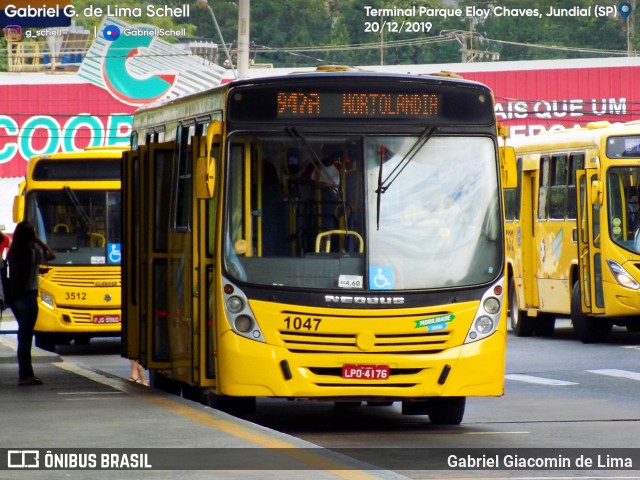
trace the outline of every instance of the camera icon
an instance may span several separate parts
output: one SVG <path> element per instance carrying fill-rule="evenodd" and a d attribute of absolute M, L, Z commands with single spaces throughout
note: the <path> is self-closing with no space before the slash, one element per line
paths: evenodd
<path fill-rule="evenodd" d="M 9 42 L 20 42 L 23 37 L 23 31 L 21 26 L 17 25 L 9 25 L 4 28 L 4 38 Z"/>

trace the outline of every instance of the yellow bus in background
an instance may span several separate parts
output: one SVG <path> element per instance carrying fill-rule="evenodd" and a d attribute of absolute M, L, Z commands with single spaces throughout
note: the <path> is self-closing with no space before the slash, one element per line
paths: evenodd
<path fill-rule="evenodd" d="M 602 341 L 608 337 L 614 325 L 624 326 L 631 331 L 640 331 L 640 205 L 639 201 L 640 167 L 640 121 L 621 124 L 595 122 L 581 128 L 546 133 L 513 141 L 517 158 L 519 180 L 517 188 L 505 190 L 508 276 L 511 284 L 509 306 L 511 327 L 517 336 L 553 334 L 556 316 L 570 316 L 577 338 L 586 343 Z"/>
<path fill-rule="evenodd" d="M 34 225 L 38 234 L 55 252 L 56 258 L 41 266 L 39 289 L 39 312 L 35 330 L 35 344 L 41 348 L 53 351 L 56 344 L 85 343 L 93 336 L 119 336 L 121 328 L 121 255 L 122 251 L 121 196 L 122 147 L 91 148 L 78 152 L 36 156 L 30 159 L 25 180 L 21 185 L 19 194 L 15 197 L 13 215 L 16 223 L 26 219 Z"/>
<path fill-rule="evenodd" d="M 240 414 L 253 410 L 256 397 L 309 398 L 350 404 L 402 402 L 403 414 L 428 414 L 432 423 L 457 424 L 462 421 L 467 396 L 498 396 L 503 394 L 506 345 L 506 311 L 501 166 L 492 92 L 481 84 L 443 76 L 388 75 L 337 70 L 330 72 L 241 80 L 199 93 L 140 108 L 135 114 L 131 151 L 125 154 L 123 180 L 125 237 L 123 255 L 123 347 L 126 357 L 137 359 L 150 370 L 153 384 Z"/>

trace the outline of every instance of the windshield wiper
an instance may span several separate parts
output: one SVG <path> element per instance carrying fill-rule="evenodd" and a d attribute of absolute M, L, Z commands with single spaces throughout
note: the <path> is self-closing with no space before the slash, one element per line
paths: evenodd
<path fill-rule="evenodd" d="M 89 226 L 91 222 L 91 219 L 84 209 L 74 191 L 69 186 L 65 186 L 63 189 L 78 213 L 87 226 Z"/>
<path fill-rule="evenodd" d="M 331 185 L 333 181 L 325 166 L 323 165 L 322 161 L 316 152 L 311 146 L 305 138 L 293 127 L 286 127 L 285 129 L 288 134 L 296 140 L 303 145 L 310 155 L 309 159 L 315 168 L 323 179 L 326 184 Z"/>
<path fill-rule="evenodd" d="M 384 180 L 383 181 L 382 169 L 386 150 L 380 150 L 379 163 L 379 169 L 378 182 L 376 192 L 377 196 L 376 211 L 376 218 L 377 230 L 379 230 L 381 202 L 381 195 L 386 192 L 391 185 L 398 177 L 415 156 L 435 133 L 439 129 L 436 127 L 432 127 L 424 130 L 422 134 Z"/>

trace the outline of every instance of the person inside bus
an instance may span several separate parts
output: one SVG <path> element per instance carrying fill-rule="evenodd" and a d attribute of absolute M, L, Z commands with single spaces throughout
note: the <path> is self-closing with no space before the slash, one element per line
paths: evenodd
<path fill-rule="evenodd" d="M 18 223 L 14 232 L 13 239 L 7 255 L 7 259 L 9 266 L 9 275 L 13 300 L 11 306 L 12 311 L 18 323 L 18 346 L 17 355 L 19 367 L 19 385 L 39 385 L 43 383 L 34 373 L 31 358 L 31 351 L 34 333 L 38 312 L 38 295 L 39 265 L 55 258 L 54 252 L 41 240 L 37 237 L 34 226 L 28 220 Z"/>

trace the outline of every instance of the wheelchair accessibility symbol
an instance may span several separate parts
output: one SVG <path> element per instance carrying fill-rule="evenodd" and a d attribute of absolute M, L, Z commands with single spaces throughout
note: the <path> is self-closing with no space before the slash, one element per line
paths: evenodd
<path fill-rule="evenodd" d="M 389 266 L 377 266 L 373 265 L 369 267 L 369 288 L 372 290 L 381 290 L 392 289 L 394 285 L 394 279 L 393 268 Z"/>
<path fill-rule="evenodd" d="M 122 259 L 121 248 L 121 243 L 108 243 L 108 264 L 120 264 Z"/>

